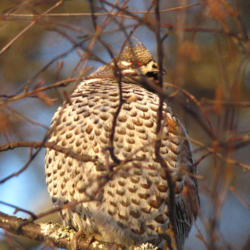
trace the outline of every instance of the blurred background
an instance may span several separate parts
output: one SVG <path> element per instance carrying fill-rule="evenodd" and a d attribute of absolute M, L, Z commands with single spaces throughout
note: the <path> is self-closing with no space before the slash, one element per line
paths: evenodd
<path fill-rule="evenodd" d="M 164 78 L 164 83 L 172 83 L 187 91 L 186 95 L 172 87 L 168 87 L 170 97 L 167 101 L 180 117 L 192 138 L 195 158 L 198 162 L 201 208 L 199 217 L 185 245 L 185 250 L 222 249 L 250 249 L 250 137 L 250 67 L 249 63 L 250 43 L 248 36 L 250 29 L 250 0 L 219 0 L 214 1 L 162 0 L 160 4 L 161 28 L 161 36 L 166 38 L 161 49 L 164 66 L 168 74 Z M 63 90 L 69 95 L 76 86 L 75 82 L 64 84 L 57 88 L 48 88 L 54 83 L 75 77 L 87 75 L 111 59 L 106 47 L 109 47 L 114 55 L 118 54 L 128 35 L 133 32 L 132 36 L 140 40 L 157 60 L 157 45 L 155 27 L 154 0 L 127 1 L 126 8 L 113 19 L 109 12 L 117 12 L 116 3 L 121 7 L 125 1 L 98 1 L 70 0 L 66 1 L 42 0 L 1 0 L 0 11 L 0 145 L 13 141 L 42 141 L 50 124 L 51 117 L 64 99 Z M 3 182 L 5 178 L 19 170 L 29 161 L 31 152 L 30 148 L 18 148 L 0 153 L 0 201 L 31 211 L 37 215 L 52 208 L 45 181 L 44 164 L 45 149 L 41 150 L 25 171 Z M 0 249 L 42 249 L 43 244 L 23 238 L 6 234 L 0 228 Z M 95 40 L 95 32 L 94 21 L 98 27 L 104 27 L 101 36 L 102 44 L 98 39 L 90 46 L 92 55 L 84 54 L 91 42 Z M 12 215 L 16 210 L 8 205 L 0 204 L 0 211 Z M 26 96 L 21 94 L 43 87 L 49 87 L 37 95 Z M 59 221 L 58 214 L 53 214 L 38 221 Z M 30 218 L 26 213 L 17 212 L 17 217 Z"/>

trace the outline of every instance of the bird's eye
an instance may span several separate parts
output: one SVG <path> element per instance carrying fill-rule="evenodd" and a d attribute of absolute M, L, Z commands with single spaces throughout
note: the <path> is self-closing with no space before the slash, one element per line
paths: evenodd
<path fill-rule="evenodd" d="M 154 65 L 153 63 L 152 68 L 157 69 L 157 65 L 155 63 Z"/>
<path fill-rule="evenodd" d="M 131 68 L 139 68 L 141 65 L 141 63 L 137 62 L 132 62 L 131 64 Z"/>

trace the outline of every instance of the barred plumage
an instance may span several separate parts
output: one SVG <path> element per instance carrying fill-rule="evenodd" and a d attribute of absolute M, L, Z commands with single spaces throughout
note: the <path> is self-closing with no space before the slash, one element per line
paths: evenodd
<path fill-rule="evenodd" d="M 46 155 L 46 179 L 48 187 L 54 206 L 60 205 L 75 201 L 84 201 L 75 206 L 61 211 L 60 215 L 64 223 L 104 241 L 115 242 L 130 247 L 149 242 L 163 249 L 165 241 L 170 237 L 166 234 L 159 234 L 157 228 L 169 229 L 169 189 L 164 170 L 156 158 L 154 151 L 155 147 L 157 114 L 159 106 L 159 97 L 144 87 L 145 80 L 141 76 L 148 76 L 157 78 L 159 67 L 146 48 L 141 44 L 127 46 L 121 55 L 91 74 L 91 79 L 82 82 L 69 98 L 69 102 L 59 107 L 52 120 L 50 141 L 60 146 L 71 149 L 74 153 L 95 156 L 105 165 L 106 170 L 96 168 L 93 162 L 84 163 L 48 148 Z M 196 180 L 192 175 L 196 173 L 191 146 L 188 140 L 182 140 L 177 136 L 188 137 L 184 127 L 175 113 L 164 102 L 163 109 L 162 133 L 160 153 L 171 172 L 172 177 L 175 182 L 175 199 L 177 233 L 176 238 L 178 249 L 182 249 L 186 238 L 196 217 L 199 204 L 197 184 Z M 113 143 L 115 156 L 121 161 L 132 159 L 120 167 L 109 168 L 113 162 L 108 150 L 113 123 L 114 116 L 119 106 L 119 83 L 114 73 L 117 69 L 117 74 L 122 73 L 121 83 L 123 102 L 116 123 Z"/>

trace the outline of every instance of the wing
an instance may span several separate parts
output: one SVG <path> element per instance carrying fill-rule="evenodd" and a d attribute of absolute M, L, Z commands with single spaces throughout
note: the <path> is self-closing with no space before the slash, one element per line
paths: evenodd
<path fill-rule="evenodd" d="M 173 113 L 167 113 L 167 125 L 169 128 L 169 138 L 171 142 L 169 146 L 169 158 L 167 162 L 175 161 L 175 167 L 177 171 L 172 175 L 173 180 L 175 180 L 175 194 L 176 206 L 175 204 L 176 213 L 175 217 L 176 221 L 176 227 L 177 233 L 176 238 L 178 249 L 182 249 L 185 241 L 191 229 L 192 225 L 198 214 L 199 202 L 198 190 L 197 181 L 193 176 L 197 173 L 197 169 L 193 158 L 192 149 L 191 145 L 188 139 L 189 137 L 187 132 L 185 128 L 180 121 L 177 115 Z M 188 138 L 186 140 L 181 138 Z"/>

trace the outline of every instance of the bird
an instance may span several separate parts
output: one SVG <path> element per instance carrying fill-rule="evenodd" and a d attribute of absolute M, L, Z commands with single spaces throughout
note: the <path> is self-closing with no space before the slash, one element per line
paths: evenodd
<path fill-rule="evenodd" d="M 193 224 L 197 216 L 199 207 L 199 198 L 197 181 L 196 177 L 197 169 L 187 131 L 177 115 L 165 101 L 162 106 L 162 117 L 160 138 L 157 133 L 157 121 L 159 113 L 159 96 L 153 86 L 159 86 L 159 78 L 160 68 L 156 61 L 144 45 L 136 39 L 137 43 L 131 43 L 126 46 L 119 55 L 115 57 L 108 63 L 103 65 L 80 83 L 68 98 L 58 109 L 52 119 L 48 139 L 51 143 L 71 151 L 77 155 L 87 155 L 98 161 L 82 161 L 53 148 L 47 148 L 45 159 L 46 184 L 54 207 L 66 204 L 76 204 L 62 209 L 59 213 L 64 225 L 70 225 L 76 230 L 88 235 L 93 235 L 96 239 L 123 245 L 128 249 L 132 249 L 144 243 L 149 243 L 161 249 L 171 249 L 173 241 L 169 232 L 173 231 L 176 244 L 176 249 L 181 250 Z M 158 151 L 164 162 L 162 165 L 157 158 L 155 143 L 160 140 Z M 174 187 L 170 188 L 164 164 L 166 165 Z M 175 211 L 171 220 L 170 211 Z M 171 191 L 175 199 L 170 199 Z"/>

